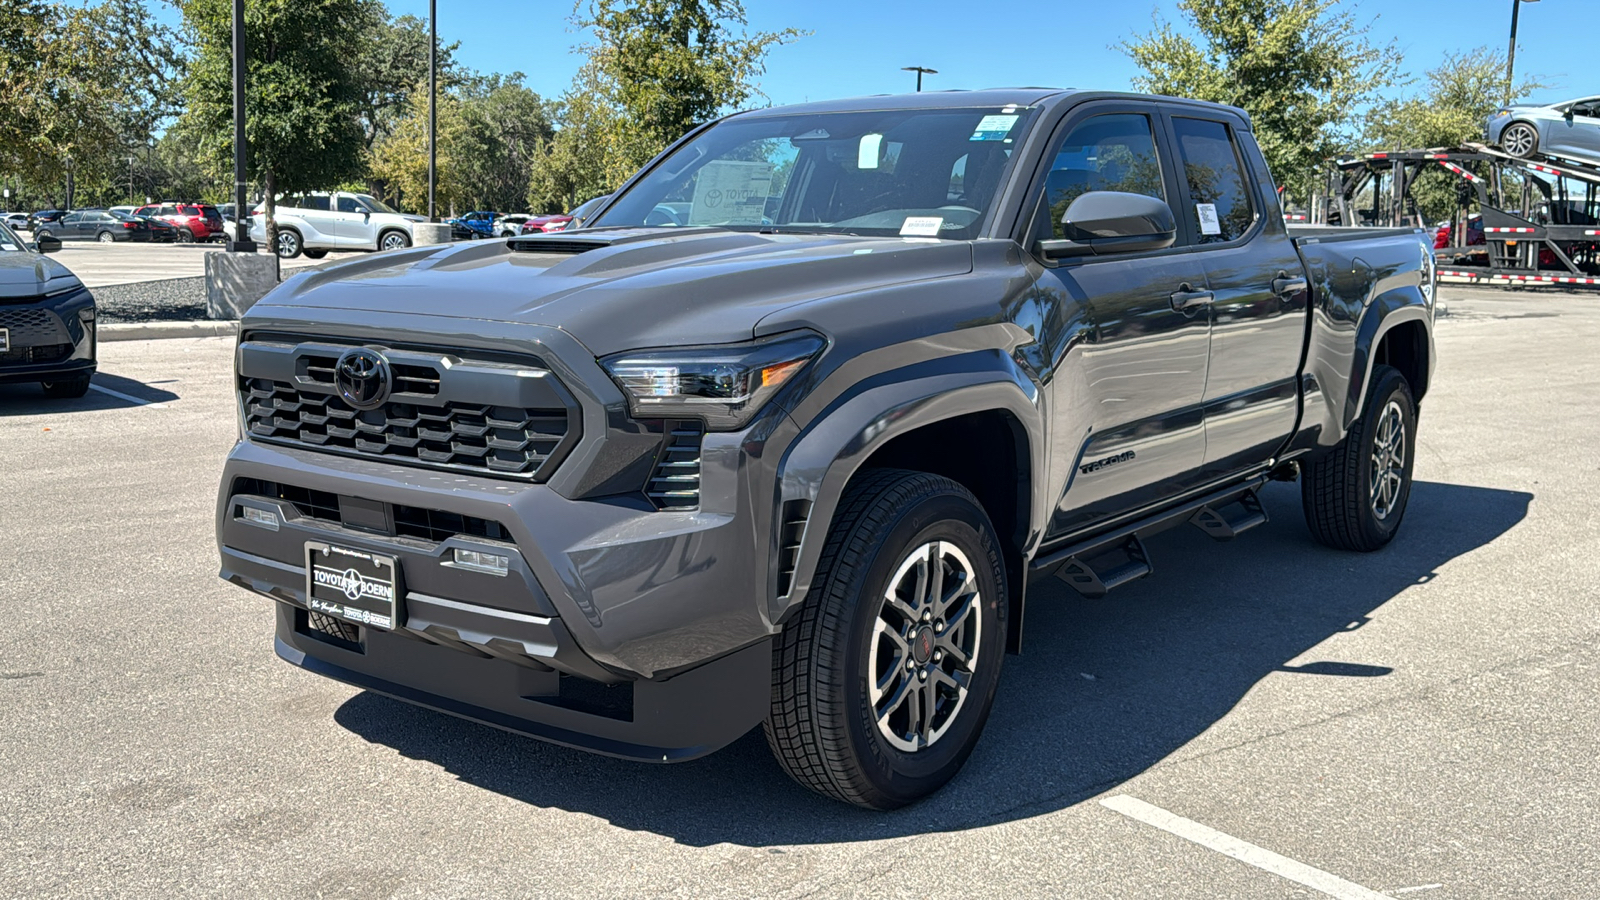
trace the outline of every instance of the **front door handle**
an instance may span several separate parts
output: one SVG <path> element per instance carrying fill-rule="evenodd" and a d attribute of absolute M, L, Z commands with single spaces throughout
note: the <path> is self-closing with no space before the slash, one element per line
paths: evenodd
<path fill-rule="evenodd" d="M 1194 291 L 1191 284 L 1183 283 L 1177 292 L 1171 293 L 1170 298 L 1172 308 L 1176 311 L 1185 312 L 1203 306 L 1212 304 L 1214 300 L 1214 294 L 1210 291 Z"/>
<path fill-rule="evenodd" d="M 1306 290 L 1308 286 L 1307 279 L 1302 276 L 1290 277 L 1286 271 L 1280 271 L 1277 277 L 1272 280 L 1271 285 L 1272 292 L 1280 297 L 1284 295 L 1298 293 Z"/>

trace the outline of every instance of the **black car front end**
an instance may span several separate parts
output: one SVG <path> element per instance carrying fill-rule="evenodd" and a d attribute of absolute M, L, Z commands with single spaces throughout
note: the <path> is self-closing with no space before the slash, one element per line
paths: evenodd
<path fill-rule="evenodd" d="M 33 382 L 54 382 L 93 374 L 96 367 L 96 308 L 94 298 L 88 289 L 80 285 L 53 293 L 0 297 L 0 383 Z"/>

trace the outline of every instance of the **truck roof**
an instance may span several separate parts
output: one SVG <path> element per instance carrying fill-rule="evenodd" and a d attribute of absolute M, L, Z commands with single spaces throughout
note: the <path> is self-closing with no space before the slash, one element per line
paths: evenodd
<path fill-rule="evenodd" d="M 1226 112 L 1239 119 L 1250 131 L 1250 117 L 1243 110 L 1223 104 L 1184 98 L 1128 92 L 1098 91 L 1049 87 L 1011 87 L 976 90 L 951 90 L 896 94 L 869 95 L 765 108 L 733 114 L 740 118 L 782 115 L 873 110 L 956 108 L 1051 105 L 1064 102 L 1079 102 L 1098 99 L 1133 99 L 1187 105 Z"/>

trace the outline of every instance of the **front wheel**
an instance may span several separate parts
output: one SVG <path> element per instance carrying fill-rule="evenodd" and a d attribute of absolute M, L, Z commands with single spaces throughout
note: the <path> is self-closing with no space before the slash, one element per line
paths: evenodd
<path fill-rule="evenodd" d="M 1302 495 L 1305 518 L 1314 537 L 1323 544 L 1344 550 L 1373 551 L 1385 546 L 1397 532 L 1407 505 L 1412 484 L 1416 429 L 1416 408 L 1409 384 L 1399 371 L 1389 366 L 1375 366 L 1362 414 L 1341 442 L 1325 456 L 1303 466 Z"/>
<path fill-rule="evenodd" d="M 1006 578 L 997 537 L 985 511 L 964 487 L 942 476 L 894 470 L 873 470 L 859 477 L 844 494 L 804 607 L 775 640 L 771 710 L 764 726 L 770 748 L 789 775 L 813 791 L 866 808 L 893 810 L 937 791 L 957 773 L 975 746 L 993 702 L 1005 646 Z"/>
<path fill-rule="evenodd" d="M 397 250 L 411 246 L 410 238 L 405 233 L 398 231 L 388 231 L 380 239 L 379 249 L 383 251 Z"/>
<path fill-rule="evenodd" d="M 1501 146 L 1508 154 L 1520 158 L 1526 158 L 1534 154 L 1538 147 L 1538 133 L 1532 125 L 1522 122 L 1516 122 L 1507 127 L 1501 136 Z"/>

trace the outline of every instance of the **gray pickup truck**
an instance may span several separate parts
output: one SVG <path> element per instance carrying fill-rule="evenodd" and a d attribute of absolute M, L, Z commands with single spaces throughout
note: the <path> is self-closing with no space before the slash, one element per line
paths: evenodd
<path fill-rule="evenodd" d="M 855 99 L 741 113 L 694 130 L 631 179 L 579 231 L 382 253 L 290 278 L 244 317 L 236 355 L 240 439 L 227 460 L 216 512 L 222 577 L 275 600 L 277 654 L 298 667 L 366 689 L 559 744 L 640 760 L 677 761 L 716 751 L 761 723 L 780 765 L 808 788 L 868 808 L 894 808 L 930 794 L 956 774 L 984 728 L 1005 654 L 1020 650 L 1027 584 L 1053 575 L 1090 597 L 1152 572 L 1152 534 L 1186 522 L 1223 541 L 1266 520 L 1257 492 L 1268 480 L 1300 478 L 1310 534 L 1338 548 L 1375 551 L 1396 534 L 1410 490 L 1418 406 L 1433 370 L 1434 275 L 1430 244 L 1416 231 L 1332 229 L 1290 235 L 1247 116 L 1234 108 L 1167 98 L 1043 88 Z"/>

